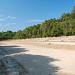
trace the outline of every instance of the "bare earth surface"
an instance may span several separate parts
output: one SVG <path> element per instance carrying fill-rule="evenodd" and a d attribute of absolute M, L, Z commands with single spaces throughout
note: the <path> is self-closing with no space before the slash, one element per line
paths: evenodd
<path fill-rule="evenodd" d="M 0 44 L 0 75 L 75 75 L 75 36 L 70 36 L 66 37 L 60 37 L 54 38 L 56 37 L 50 38 L 41 38 L 31 39 L 21 40 L 17 40 L 1 41 Z"/>

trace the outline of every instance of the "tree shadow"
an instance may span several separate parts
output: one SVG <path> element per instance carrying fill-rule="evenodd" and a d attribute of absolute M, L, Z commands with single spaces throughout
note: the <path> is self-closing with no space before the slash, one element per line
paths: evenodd
<path fill-rule="evenodd" d="M 11 54 L 24 52 L 29 51 L 24 48 L 20 48 L 20 46 L 16 46 L 12 45 L 14 46 L 0 46 L 0 50 L 1 52 L 0 53 L 6 55 L 10 55 Z"/>
<path fill-rule="evenodd" d="M 59 69 L 60 68 L 52 64 L 52 62 L 57 61 L 58 61 L 58 60 L 51 57 L 50 57 L 39 55 L 25 54 L 26 51 L 29 51 L 24 48 L 20 48 L 19 46 L 0 46 L 0 50 L 3 52 L 4 49 L 3 57 L 5 55 L 9 55 L 9 56 L 13 57 L 14 61 L 15 61 L 20 64 L 22 68 L 25 68 L 28 72 L 28 74 L 26 75 L 57 75 L 57 73 Z M 20 54 L 21 52 L 25 52 L 22 54 Z M 11 56 L 11 54 L 13 54 L 15 55 Z M 15 53 L 20 53 L 18 54 Z M 1 52 L 0 54 L 1 56 Z M 20 73 L 19 75 L 21 75 Z"/>

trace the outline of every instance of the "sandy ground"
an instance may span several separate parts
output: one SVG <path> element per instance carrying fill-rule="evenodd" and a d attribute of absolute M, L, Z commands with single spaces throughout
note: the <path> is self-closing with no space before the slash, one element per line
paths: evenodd
<path fill-rule="evenodd" d="M 75 75 L 75 44 L 74 40 L 75 42 L 75 38 L 74 36 L 72 37 L 65 38 L 64 42 L 58 38 L 56 38 L 56 39 L 54 38 L 56 41 L 53 41 L 50 37 L 50 39 L 48 38 L 44 39 L 46 38 L 42 39 L 41 38 L 37 39 L 32 39 L 20 40 L 6 41 L 0 42 L 0 46 L 6 47 L 5 48 L 7 52 L 8 50 L 8 52 L 7 56 L 11 56 L 17 60 L 17 62 L 19 62 L 22 66 L 26 68 L 28 72 L 28 75 Z M 58 41 L 57 39 L 58 39 L 60 40 Z M 62 37 L 61 39 L 63 39 Z M 66 40 L 67 39 L 69 40 Z"/>

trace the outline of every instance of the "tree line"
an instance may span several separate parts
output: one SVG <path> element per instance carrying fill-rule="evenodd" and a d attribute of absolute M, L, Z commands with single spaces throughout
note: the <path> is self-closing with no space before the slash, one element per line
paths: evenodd
<path fill-rule="evenodd" d="M 21 30 L 14 32 L 10 31 L 4 32 L 0 32 L 0 40 L 13 39 L 19 39 L 34 38 L 38 38 L 42 37 L 40 38 L 45 37 L 53 37 L 64 36 L 68 36 L 75 35 L 75 6 L 74 6 L 72 11 L 69 13 L 65 13 L 59 18 L 58 19 L 54 18 L 53 19 L 45 20 L 43 23 L 31 26 L 28 27 L 23 30 Z"/>

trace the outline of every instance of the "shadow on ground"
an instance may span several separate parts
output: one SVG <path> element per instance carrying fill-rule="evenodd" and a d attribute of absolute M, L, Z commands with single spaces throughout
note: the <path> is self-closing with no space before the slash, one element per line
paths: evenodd
<path fill-rule="evenodd" d="M 49 57 L 38 55 L 24 54 L 29 50 L 24 49 L 26 48 L 21 48 L 18 46 L 0 46 L 0 56 L 2 56 L 4 57 L 0 59 L 1 60 L 0 64 L 2 63 L 3 67 L 0 65 L 0 75 L 11 75 L 10 73 L 11 71 L 12 75 L 58 75 L 57 74 L 57 73 L 59 69 L 58 67 L 52 64 L 52 62 L 57 61 L 58 61 L 58 60 L 51 57 L 52 58 Z M 22 74 L 25 70 L 26 73 Z M 5 73 L 7 73 L 9 74 L 3 74 L 4 71 Z M 7 70 L 5 69 L 9 69 L 11 70 Z M 4 67 L 5 65 L 5 68 L 2 68 Z M 15 54 L 18 53 L 20 54 Z M 5 71 L 5 70 L 7 71 L 6 72 Z M 12 55 L 13 54 L 15 55 Z M 6 56 L 7 55 L 9 56 Z M 19 71 L 21 72 L 18 72 Z"/>

